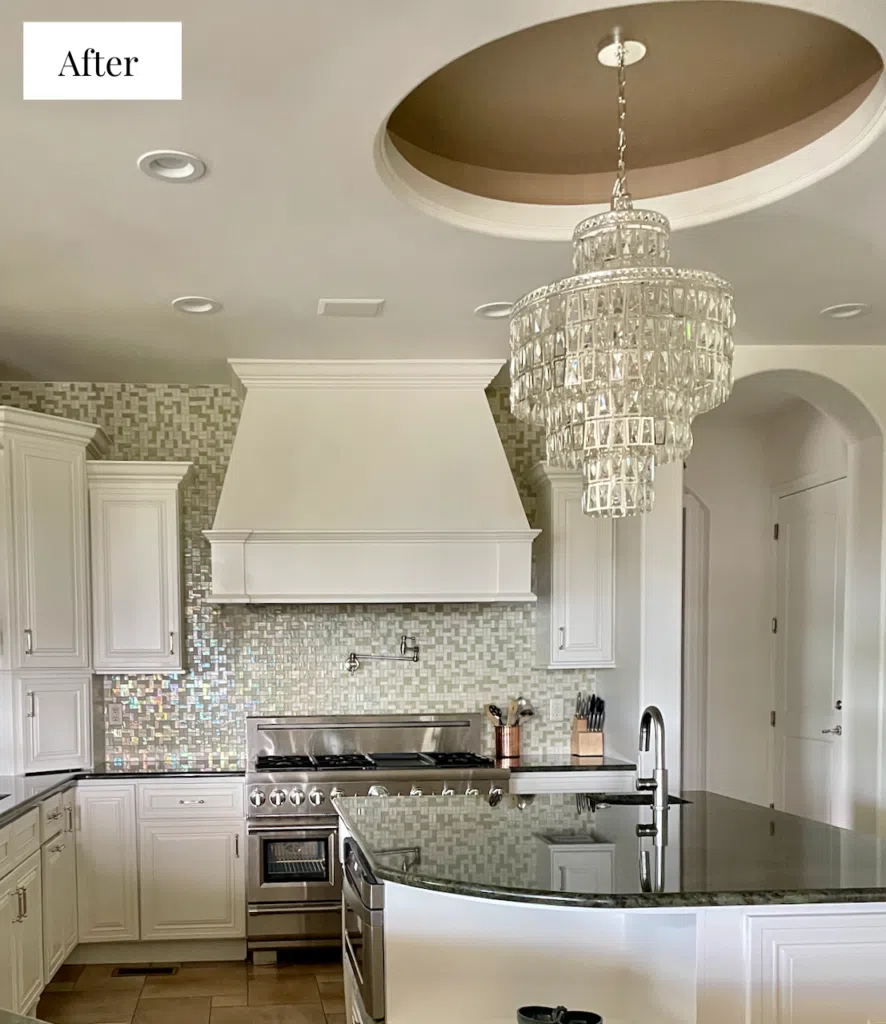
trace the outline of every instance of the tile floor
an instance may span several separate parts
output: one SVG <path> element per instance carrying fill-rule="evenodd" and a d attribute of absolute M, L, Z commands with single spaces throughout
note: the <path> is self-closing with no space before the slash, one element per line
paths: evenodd
<path fill-rule="evenodd" d="M 37 1007 L 36 1016 L 53 1024 L 345 1024 L 341 963 L 286 963 L 273 966 L 258 966 L 241 962 L 182 963 L 174 975 L 112 977 L 113 965 L 63 966 L 47 987 Z"/>

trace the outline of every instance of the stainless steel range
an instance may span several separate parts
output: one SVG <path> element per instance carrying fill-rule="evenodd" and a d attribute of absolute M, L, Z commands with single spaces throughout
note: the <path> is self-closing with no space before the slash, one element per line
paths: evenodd
<path fill-rule="evenodd" d="M 481 747 L 481 718 L 478 714 L 412 715 L 247 718 L 248 944 L 252 950 L 339 944 L 341 940 L 341 881 L 337 845 L 337 816 L 332 802 L 339 796 L 368 795 L 373 797 L 472 794 L 482 793 L 495 803 L 508 791 L 509 772 L 475 752 Z"/>

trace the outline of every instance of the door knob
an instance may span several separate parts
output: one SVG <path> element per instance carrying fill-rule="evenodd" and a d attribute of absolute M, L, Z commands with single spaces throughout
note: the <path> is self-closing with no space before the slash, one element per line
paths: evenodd
<path fill-rule="evenodd" d="M 842 726 L 838 725 L 834 727 L 829 729 L 821 729 L 822 734 L 827 734 L 842 735 Z"/>

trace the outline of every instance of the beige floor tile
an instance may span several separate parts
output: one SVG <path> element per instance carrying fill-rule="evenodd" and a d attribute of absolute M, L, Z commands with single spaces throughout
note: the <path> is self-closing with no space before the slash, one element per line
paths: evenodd
<path fill-rule="evenodd" d="M 340 977 L 342 975 L 343 967 L 341 959 L 324 963 L 320 963 L 313 965 L 313 971 L 318 976 L 336 976 Z"/>
<path fill-rule="evenodd" d="M 257 965 L 250 963 L 246 966 L 249 978 L 258 977 L 314 977 L 316 973 L 313 965 L 300 963 L 282 963 L 274 965 Z"/>
<path fill-rule="evenodd" d="M 211 1003 L 213 1008 L 218 1007 L 243 1006 L 247 1005 L 247 994 L 245 990 L 242 995 L 223 996 L 211 996 Z"/>
<path fill-rule="evenodd" d="M 210 1012 L 210 997 L 187 997 L 179 998 L 140 1000 L 133 1019 L 133 1024 L 209 1024 Z"/>
<path fill-rule="evenodd" d="M 346 1014 L 326 1014 L 326 1024 L 346 1024 Z"/>
<path fill-rule="evenodd" d="M 343 997 L 330 997 L 322 996 L 322 1006 L 326 1014 L 343 1014 L 345 1011 L 345 1005 Z"/>
<path fill-rule="evenodd" d="M 212 1008 L 210 1024 L 325 1024 L 325 1017 L 320 1005 L 282 1005 Z"/>
<path fill-rule="evenodd" d="M 178 965 L 184 968 L 207 967 L 228 967 L 241 968 L 247 964 L 246 959 L 240 960 L 199 961 L 190 961 L 182 962 Z"/>
<path fill-rule="evenodd" d="M 53 981 L 46 985 L 43 991 L 46 992 L 69 992 L 73 990 L 75 984 L 73 981 L 67 982 L 59 982 Z"/>
<path fill-rule="evenodd" d="M 317 975 L 317 982 L 320 992 L 323 997 L 343 997 L 344 987 L 343 977 L 323 976 Z"/>
<path fill-rule="evenodd" d="M 130 1021 L 138 1001 L 138 990 L 91 989 L 84 991 L 74 991 L 67 993 L 49 993 L 42 997 L 37 1008 L 37 1017 L 52 1024 L 118 1024 Z"/>
<path fill-rule="evenodd" d="M 222 996 L 246 998 L 246 970 L 245 963 L 199 966 L 184 965 L 174 976 L 156 977 L 148 978 L 142 992 L 141 999 L 202 996 Z"/>
<path fill-rule="evenodd" d="M 140 991 L 146 979 L 143 975 L 136 975 L 117 977 L 112 977 L 112 973 L 117 965 L 86 965 L 83 969 L 74 986 L 75 991 L 82 991 L 98 989 L 113 990 L 127 990 Z M 147 965 L 124 965 L 128 967 L 141 966 Z"/>
<path fill-rule="evenodd" d="M 282 974 L 275 976 L 256 976 L 249 978 L 248 991 L 248 1005 L 313 1004 L 320 1005 L 320 995 L 316 980 L 313 976 L 291 975 Z"/>
<path fill-rule="evenodd" d="M 52 983 L 75 983 L 84 969 L 84 965 L 62 965 L 57 971 L 52 979 Z"/>

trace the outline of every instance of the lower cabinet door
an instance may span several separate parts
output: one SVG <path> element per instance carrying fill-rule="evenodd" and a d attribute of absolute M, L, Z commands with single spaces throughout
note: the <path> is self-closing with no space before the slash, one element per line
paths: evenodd
<path fill-rule="evenodd" d="M 20 920 L 14 926 L 14 949 L 13 954 L 16 965 L 15 985 L 19 1012 L 24 1014 L 33 1007 L 44 986 L 41 865 L 40 852 L 31 855 L 17 871 L 13 872 L 21 900 Z"/>
<path fill-rule="evenodd" d="M 102 781 L 93 784 L 81 783 L 77 786 L 76 862 L 79 938 L 80 943 L 135 940 L 139 939 L 139 924 L 135 784 L 109 784 Z"/>
<path fill-rule="evenodd" d="M 20 903 L 12 875 L 7 875 L 0 883 L 0 1009 L 16 1013 L 18 1006 L 15 989 L 16 971 L 14 948 L 14 936 L 18 918 Z"/>
<path fill-rule="evenodd" d="M 140 827 L 139 844 L 139 872 L 142 915 L 141 939 L 166 939 L 243 937 L 245 933 L 245 916 L 244 827 L 242 821 L 221 821 L 217 822 L 143 822 Z"/>
<path fill-rule="evenodd" d="M 73 840 L 73 835 L 64 832 L 43 846 L 42 852 L 43 888 L 43 944 L 44 980 L 48 984 L 71 950 L 76 942 L 76 873 Z"/>
<path fill-rule="evenodd" d="M 22 718 L 22 760 L 24 773 L 40 772 L 87 767 L 91 764 L 91 676 L 79 674 L 54 676 L 17 676 L 17 685 Z"/>

